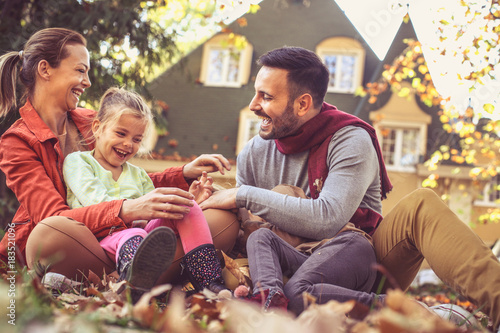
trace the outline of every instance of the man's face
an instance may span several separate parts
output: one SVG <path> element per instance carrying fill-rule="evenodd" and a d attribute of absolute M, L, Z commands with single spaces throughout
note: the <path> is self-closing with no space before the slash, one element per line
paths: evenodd
<path fill-rule="evenodd" d="M 294 101 L 290 101 L 287 80 L 287 70 L 263 66 L 257 75 L 255 83 L 255 95 L 250 103 L 249 108 L 258 116 L 262 119 L 259 134 L 265 140 L 282 138 L 294 134 L 301 125 L 295 113 Z"/>

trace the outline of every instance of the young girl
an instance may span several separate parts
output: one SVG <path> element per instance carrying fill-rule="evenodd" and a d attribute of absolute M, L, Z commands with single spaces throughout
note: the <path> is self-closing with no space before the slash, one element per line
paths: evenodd
<path fill-rule="evenodd" d="M 139 94 L 119 88 L 110 88 L 102 97 L 99 111 L 91 126 L 95 143 L 95 150 L 70 153 L 64 160 L 63 173 L 67 188 L 67 203 L 73 209 L 120 198 L 135 199 L 155 189 L 146 171 L 127 162 L 131 158 L 138 152 L 142 141 L 152 124 L 152 113 Z M 176 238 L 172 229 L 176 230 L 181 240 L 185 255 L 182 263 L 194 287 L 198 290 L 206 288 L 216 293 L 227 289 L 222 278 L 221 266 L 216 254 L 207 222 L 199 206 L 195 202 L 181 220 L 154 219 L 148 222 L 144 228 L 134 227 L 115 232 L 111 227 L 109 235 L 99 241 L 101 245 L 116 261 L 117 269 L 121 279 L 125 279 L 134 287 L 132 297 L 135 302 L 143 291 L 151 288 L 172 262 L 175 254 Z M 199 181 L 194 181 L 189 190 L 197 201 L 202 201 L 211 194 L 212 181 L 204 171 Z"/>

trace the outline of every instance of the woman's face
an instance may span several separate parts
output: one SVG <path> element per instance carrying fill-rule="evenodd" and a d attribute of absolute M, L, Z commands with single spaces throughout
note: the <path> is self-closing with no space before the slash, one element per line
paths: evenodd
<path fill-rule="evenodd" d="M 69 56 L 62 60 L 58 68 L 49 67 L 48 71 L 49 75 L 49 94 L 55 98 L 56 106 L 60 107 L 62 111 L 68 111 L 76 108 L 80 97 L 83 93 L 85 89 L 91 86 L 88 73 L 90 67 L 88 51 L 85 46 L 77 44 L 73 44 L 64 46 L 69 54 Z"/>

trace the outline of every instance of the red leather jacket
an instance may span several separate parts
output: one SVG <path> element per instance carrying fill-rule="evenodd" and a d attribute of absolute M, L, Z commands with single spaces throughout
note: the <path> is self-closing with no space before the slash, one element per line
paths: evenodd
<path fill-rule="evenodd" d="M 60 215 L 70 217 L 85 224 L 98 238 L 106 236 L 113 226 L 117 231 L 127 227 L 124 222 L 118 216 L 120 212 L 123 200 L 117 200 L 77 209 L 70 209 L 66 203 L 66 186 L 63 180 L 62 169 L 64 157 L 57 137 L 46 125 L 28 101 L 20 110 L 21 119 L 17 120 L 2 136 L 0 140 L 0 168 L 5 173 L 7 186 L 14 192 L 20 204 L 19 208 L 9 226 L 15 228 L 15 245 L 18 249 L 17 258 L 21 264 L 25 264 L 25 249 L 28 236 L 37 223 L 47 217 Z M 156 187 L 178 187 L 188 191 L 189 186 L 183 176 L 181 167 L 168 168 L 164 172 L 149 174 Z M 81 108 L 69 112 L 69 115 L 83 136 L 88 135 L 92 119 L 95 115 L 95 111 Z M 0 243 L 0 260 L 7 263 L 7 247 L 12 245 L 5 236 Z M 89 148 L 93 149 L 93 144 L 89 144 Z"/>

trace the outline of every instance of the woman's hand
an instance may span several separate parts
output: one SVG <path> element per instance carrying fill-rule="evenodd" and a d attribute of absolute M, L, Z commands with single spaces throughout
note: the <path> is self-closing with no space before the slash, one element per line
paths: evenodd
<path fill-rule="evenodd" d="M 128 199 L 123 202 L 119 217 L 127 224 L 128 224 L 135 220 L 149 220 L 157 218 L 176 219 L 182 219 L 190 210 L 194 203 L 194 195 L 188 192 L 178 188 L 166 187 L 157 188 L 143 196 L 135 199 Z"/>
<path fill-rule="evenodd" d="M 207 177 L 207 172 L 203 171 L 201 176 L 199 180 L 193 181 L 188 191 L 195 196 L 195 200 L 197 204 L 199 204 L 211 196 L 213 192 L 213 181 L 212 177 Z"/>
<path fill-rule="evenodd" d="M 223 175 L 225 174 L 225 170 L 230 170 L 231 166 L 229 162 L 223 155 L 219 154 L 202 154 L 194 160 L 184 166 L 183 171 L 183 176 L 187 179 L 195 179 L 202 175 L 203 170 L 208 173 L 218 171 Z"/>

